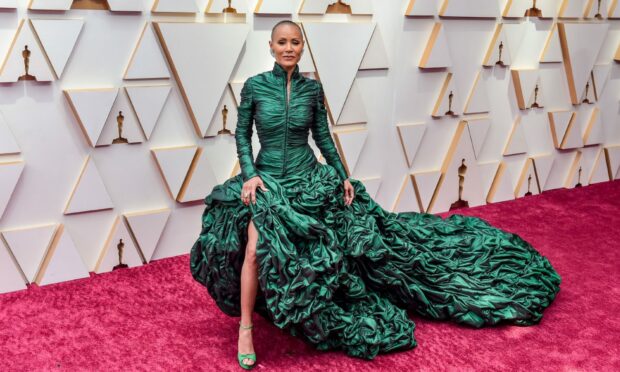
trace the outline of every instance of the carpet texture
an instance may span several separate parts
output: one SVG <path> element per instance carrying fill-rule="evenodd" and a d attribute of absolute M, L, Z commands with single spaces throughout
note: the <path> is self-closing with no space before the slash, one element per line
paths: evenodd
<path fill-rule="evenodd" d="M 417 348 L 407 351 L 380 355 L 373 361 L 352 359 L 337 351 L 321 352 L 278 329 L 259 316 L 255 316 L 254 341 L 259 363 L 255 370 L 284 371 L 339 370 L 347 371 L 404 370 L 601 371 L 620 370 L 620 290 L 618 286 L 620 266 L 620 180 L 570 190 L 555 189 L 536 196 L 439 214 L 443 217 L 455 213 L 481 217 L 495 226 L 520 235 L 549 259 L 562 278 L 561 289 L 553 304 L 546 310 L 540 324 L 529 327 L 505 325 L 480 329 L 475 329 L 443 321 L 434 321 L 410 314 L 416 325 Z M 116 370 L 195 370 L 240 371 L 236 358 L 238 318 L 230 318 L 220 312 L 203 287 L 191 278 L 187 255 L 155 261 L 142 267 L 98 275 L 91 274 L 90 278 L 41 287 L 34 285 L 26 290 L 0 295 L 0 371 L 67 370 L 75 371 Z"/>

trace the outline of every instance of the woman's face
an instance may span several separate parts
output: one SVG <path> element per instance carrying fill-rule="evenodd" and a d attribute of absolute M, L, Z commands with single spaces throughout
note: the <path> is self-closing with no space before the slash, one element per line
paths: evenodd
<path fill-rule="evenodd" d="M 299 62 L 304 45 L 304 41 L 299 28 L 288 24 L 284 24 L 277 27 L 274 31 L 272 40 L 270 40 L 269 44 L 274 53 L 276 62 L 285 69 L 292 68 Z"/>

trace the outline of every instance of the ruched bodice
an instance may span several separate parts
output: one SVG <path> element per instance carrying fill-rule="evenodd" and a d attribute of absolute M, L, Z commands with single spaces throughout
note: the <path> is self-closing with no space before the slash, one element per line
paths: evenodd
<path fill-rule="evenodd" d="M 308 142 L 309 133 L 311 133 L 316 144 L 328 163 L 335 168 L 340 179 L 344 181 L 347 175 L 329 131 L 326 108 L 324 102 L 324 92 L 320 82 L 305 77 L 298 72 L 300 67 L 296 66 L 291 76 L 290 94 L 287 102 L 287 73 L 279 64 L 275 63 L 273 69 L 251 77 L 246 80 L 241 93 L 241 100 L 238 110 L 238 121 L 235 135 L 238 155 L 244 181 L 263 172 L 267 173 L 277 179 L 311 170 L 318 162 Z M 260 144 L 260 149 L 255 161 L 253 157 L 251 138 L 253 133 L 253 123 L 255 124 Z"/>

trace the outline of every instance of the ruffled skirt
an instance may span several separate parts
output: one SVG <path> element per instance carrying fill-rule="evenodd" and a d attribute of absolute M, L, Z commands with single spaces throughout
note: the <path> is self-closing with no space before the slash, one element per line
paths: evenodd
<path fill-rule="evenodd" d="M 204 285 L 221 310 L 231 316 L 240 316 L 240 275 L 243 262 L 249 221 L 253 220 L 259 236 L 256 250 L 259 286 L 255 310 L 281 328 L 312 343 L 320 350 L 341 348 L 350 356 L 372 359 L 379 353 L 415 347 L 414 323 L 407 315 L 407 310 L 434 319 L 444 319 L 476 327 L 506 322 L 523 326 L 537 324 L 541 319 L 543 310 L 550 305 L 558 292 L 561 279 L 548 260 L 519 236 L 491 226 L 483 219 L 455 214 L 445 218 L 426 213 L 391 213 L 381 208 L 369 195 L 360 181 L 350 179 L 355 191 L 355 199 L 349 207 L 344 205 L 342 184 L 331 166 L 319 163 L 304 174 L 277 179 L 265 173 L 259 173 L 268 191 L 256 190 L 257 203 L 246 206 L 239 200 L 243 182 L 240 174 L 215 187 L 204 200 L 206 207 L 202 216 L 202 230 L 190 253 L 190 269 L 194 279 Z"/>

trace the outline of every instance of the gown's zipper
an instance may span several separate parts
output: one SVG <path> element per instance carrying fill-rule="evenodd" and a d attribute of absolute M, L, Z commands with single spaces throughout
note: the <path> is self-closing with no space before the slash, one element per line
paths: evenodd
<path fill-rule="evenodd" d="M 284 127 L 285 134 L 283 146 L 284 146 L 283 155 L 283 160 L 281 173 L 284 177 L 285 172 L 287 149 L 288 120 L 289 102 L 289 94 L 287 88 L 288 81 L 288 77 L 285 75 L 284 84 L 285 106 L 285 129 Z M 291 78 L 291 95 L 292 93 L 292 85 L 293 83 Z"/>

